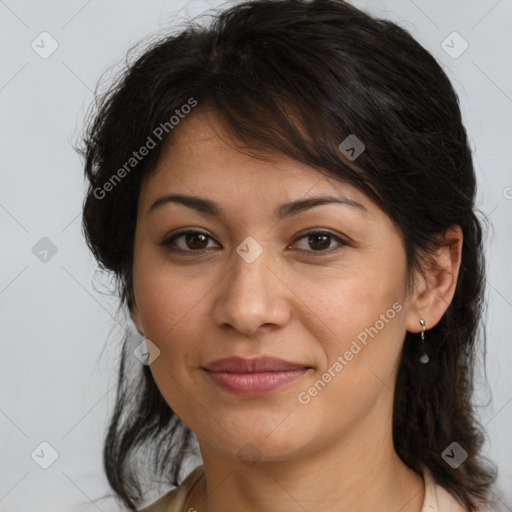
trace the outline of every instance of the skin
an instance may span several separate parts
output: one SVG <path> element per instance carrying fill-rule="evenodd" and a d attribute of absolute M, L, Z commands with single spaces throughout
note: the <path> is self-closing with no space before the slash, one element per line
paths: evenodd
<path fill-rule="evenodd" d="M 392 401 L 398 362 L 406 331 L 421 332 L 420 318 L 424 318 L 428 330 L 439 321 L 453 298 L 460 262 L 462 232 L 456 225 L 445 234 L 454 242 L 428 257 L 425 273 L 414 273 L 414 292 L 408 293 L 405 253 L 400 230 L 382 210 L 352 185 L 326 177 L 313 168 L 282 155 L 271 154 L 272 159 L 257 159 L 239 151 L 214 110 L 197 109 L 175 128 L 172 140 L 162 154 L 155 173 L 144 180 L 140 192 L 134 249 L 132 318 L 140 332 L 157 346 L 160 353 L 149 368 L 168 406 L 197 434 L 206 473 L 190 494 L 184 510 L 217 512 L 229 510 L 262 511 L 381 511 L 420 512 L 424 498 L 424 479 L 401 462 L 392 444 Z M 215 359 L 237 355 L 248 358 L 269 355 L 313 367 L 306 374 L 281 389 L 259 397 L 240 397 L 218 388 L 202 368 Z M 350 347 L 364 329 L 371 326 L 397 302 L 403 307 L 308 404 L 299 403 L 297 394 L 308 390 Z M 278 221 L 272 213 L 279 204 L 324 194 L 344 196 L 363 205 L 364 209 L 342 204 L 323 204 Z M 226 214 L 220 218 L 171 201 L 150 211 L 150 206 L 163 195 L 170 193 L 201 196 L 219 204 Z M 251 264 L 238 255 L 235 249 L 250 235 L 264 250 Z M 210 238 L 188 240 L 186 236 L 174 240 L 175 252 L 161 244 L 180 228 L 204 231 Z M 307 233 L 319 229 L 331 232 L 334 237 L 308 243 Z M 254 463 L 242 462 L 239 451 L 251 442 Z M 342 245 L 335 236 L 349 243 Z"/>

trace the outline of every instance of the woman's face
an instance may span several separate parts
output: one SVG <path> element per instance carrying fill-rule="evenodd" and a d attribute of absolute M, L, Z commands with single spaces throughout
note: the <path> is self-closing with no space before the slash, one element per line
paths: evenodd
<path fill-rule="evenodd" d="M 389 439 L 394 382 L 407 322 L 419 321 L 407 294 L 405 254 L 400 233 L 387 215 L 353 186 L 326 177 L 310 167 L 284 156 L 274 156 L 273 162 L 255 159 L 234 149 L 213 111 L 196 111 L 181 122 L 161 157 L 156 172 L 145 181 L 140 191 L 133 268 L 134 296 L 133 317 L 139 329 L 161 351 L 149 368 L 164 398 L 176 414 L 196 433 L 203 447 L 232 456 L 277 460 L 306 454 L 353 435 L 364 442 L 374 438 Z M 299 365 L 299 370 L 257 376 L 216 374 L 206 369 L 213 361 L 234 356 L 251 359 L 269 355 Z M 169 195 L 195 196 L 216 206 L 217 212 L 208 211 L 198 203 L 187 206 L 171 199 Z M 341 200 L 310 207 L 283 205 L 327 196 Z M 170 240 L 179 231 L 201 231 L 200 235 L 182 234 Z M 268 387 L 269 376 L 279 383 L 281 387 Z M 318 231 L 329 233 L 307 236 Z"/>

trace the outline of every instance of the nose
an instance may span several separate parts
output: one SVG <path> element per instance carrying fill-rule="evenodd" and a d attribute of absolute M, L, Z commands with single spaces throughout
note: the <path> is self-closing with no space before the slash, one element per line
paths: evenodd
<path fill-rule="evenodd" d="M 291 293 L 285 284 L 277 269 L 278 265 L 272 264 L 267 248 L 251 263 L 234 252 L 231 268 L 218 287 L 218 294 L 213 313 L 215 323 L 223 328 L 230 327 L 247 336 L 252 336 L 263 326 L 276 328 L 284 326 L 289 320 L 291 316 L 289 294 Z"/>

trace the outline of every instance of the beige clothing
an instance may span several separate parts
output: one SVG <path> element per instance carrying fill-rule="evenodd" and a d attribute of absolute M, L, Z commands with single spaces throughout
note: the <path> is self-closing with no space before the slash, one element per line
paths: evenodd
<path fill-rule="evenodd" d="M 200 465 L 192 471 L 178 488 L 174 489 L 147 507 L 141 510 L 141 512 L 194 512 L 194 509 L 187 511 L 183 509 L 184 505 L 189 493 L 200 478 L 204 471 L 204 466 Z M 421 512 L 466 512 L 466 508 L 459 504 L 453 496 L 445 489 L 435 483 L 433 476 L 429 469 L 424 467 L 423 477 L 425 484 L 425 496 Z M 490 512 L 482 509 L 482 512 Z"/>

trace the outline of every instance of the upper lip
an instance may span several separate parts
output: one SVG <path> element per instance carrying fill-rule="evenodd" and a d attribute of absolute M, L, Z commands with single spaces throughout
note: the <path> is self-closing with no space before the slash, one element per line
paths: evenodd
<path fill-rule="evenodd" d="M 251 359 L 247 359 L 239 357 L 230 357 L 228 358 L 219 359 L 208 364 L 205 368 L 210 371 L 215 372 L 246 373 L 266 372 L 275 371 L 287 371 L 308 368 L 305 364 L 289 362 L 275 357 L 260 357 Z"/>

